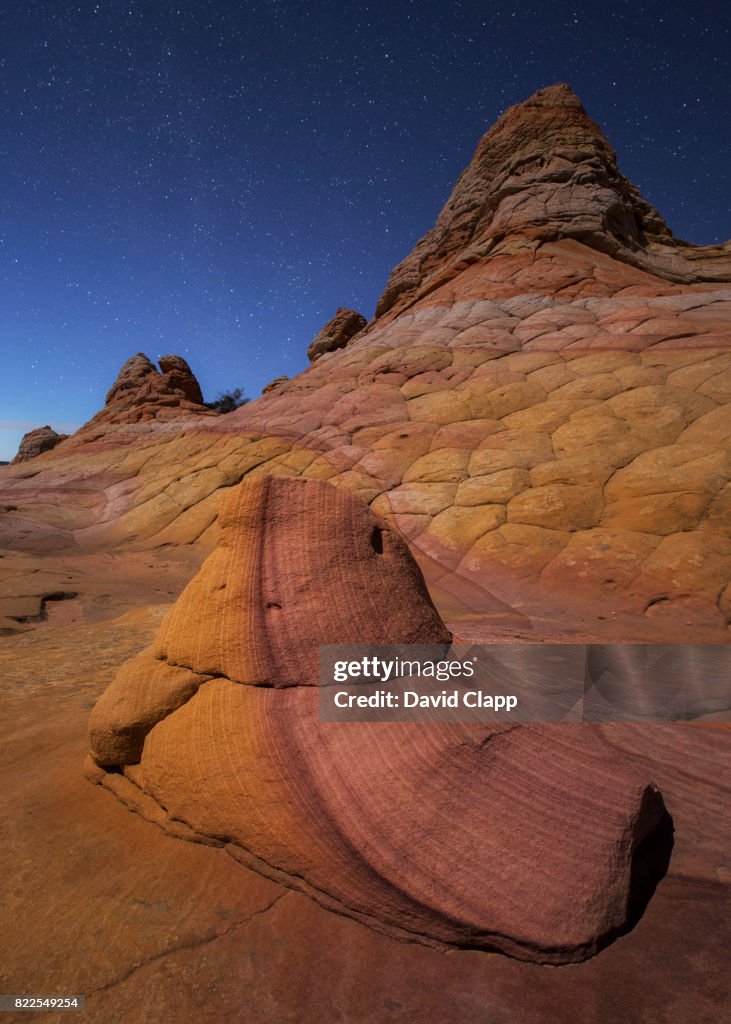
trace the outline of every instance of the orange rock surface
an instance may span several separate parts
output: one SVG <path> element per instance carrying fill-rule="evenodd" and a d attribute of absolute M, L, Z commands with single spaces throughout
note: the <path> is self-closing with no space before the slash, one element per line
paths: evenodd
<path fill-rule="evenodd" d="M 525 758 L 513 732 L 492 737 L 532 769 L 537 792 L 545 786 L 539 763 L 568 801 L 586 779 L 607 787 L 591 751 L 615 766 L 624 796 L 632 778 L 652 781 L 661 791 L 676 830 L 669 870 L 634 929 L 589 960 L 560 970 L 489 953 L 451 948 L 455 933 L 436 935 L 436 946 L 398 941 L 291 890 L 292 872 L 321 843 L 332 853 L 333 834 L 282 837 L 284 886 L 213 848 L 178 841 L 206 837 L 143 797 L 141 768 L 97 773 L 97 789 L 80 777 L 89 711 L 115 676 L 157 681 L 144 700 L 120 683 L 116 714 L 132 725 L 113 755 L 146 748 L 159 792 L 190 769 L 175 733 L 204 736 L 203 707 L 254 712 L 247 740 L 256 759 L 273 736 L 271 786 L 294 797 L 322 791 L 295 777 L 282 739 L 307 740 L 309 719 L 283 711 L 301 689 L 270 691 L 178 666 L 150 652 L 163 612 L 222 538 L 219 510 L 234 484 L 271 476 L 323 480 L 366 501 L 388 530 L 405 538 L 447 627 L 464 638 L 728 641 L 731 616 L 731 348 L 729 246 L 697 247 L 678 240 L 620 172 L 609 144 L 567 87 L 555 85 L 507 112 L 481 143 L 435 226 L 392 273 L 374 319 L 352 340 L 232 414 L 215 417 L 201 405 L 182 366 L 129 365 L 105 409 L 63 445 L 0 471 L 0 697 L 3 713 L 3 929 L 14 938 L 0 959 L 1 991 L 85 991 L 93 1024 L 148 1020 L 263 1022 L 449 1020 L 449 1024 L 551 1022 L 719 1024 L 728 1004 L 728 730 L 709 726 L 583 726 L 574 735 L 562 725 L 532 733 L 540 758 Z M 372 812 L 380 775 L 364 778 L 336 747 L 323 746 L 323 756 L 340 767 Z M 338 796 L 331 812 L 347 819 L 351 848 L 377 855 Z M 323 881 L 352 915 L 355 893 L 339 868 Z M 195 826 L 210 825 L 209 808 L 189 789 L 180 799 Z M 581 914 L 561 923 L 560 941 L 576 950 Z M 213 778 L 230 741 L 224 727 L 208 755 Z M 296 819 L 282 811 L 261 821 L 260 837 Z M 412 909 L 399 897 L 390 907 L 395 935 Z M 482 777 L 480 756 L 467 744 L 465 778 Z M 427 845 L 411 844 L 422 896 Z M 126 814 L 107 788 L 150 819 Z M 531 936 L 552 925 L 528 916 Z M 541 838 L 510 819 L 527 843 Z M 566 857 L 577 857 L 575 836 L 567 835 Z M 358 861 L 358 890 L 371 899 Z M 390 743 L 384 749 L 396 768 L 398 750 Z"/>
<path fill-rule="evenodd" d="M 181 835 L 181 828 L 226 847 L 235 858 L 381 931 L 433 944 L 481 947 L 545 964 L 583 960 L 631 925 L 668 863 L 671 825 L 657 788 L 590 731 L 533 727 L 444 725 L 416 728 L 410 723 L 322 722 L 317 689 L 320 643 L 449 643 L 450 635 L 433 607 L 407 546 L 358 499 L 321 481 L 265 478 L 235 488 L 222 507 L 220 543 L 165 619 L 153 649 L 127 662 L 95 707 L 90 720 L 91 776 Z M 96 764 L 125 774 L 106 775 Z"/>
<path fill-rule="evenodd" d="M 59 449 L 1 473 L 0 499 L 6 505 L 5 544 L 11 547 L 145 548 L 195 543 L 211 550 L 221 495 L 245 476 L 294 475 L 328 480 L 359 495 L 406 537 L 439 600 L 497 630 L 654 640 L 667 638 L 727 639 L 731 597 L 729 446 L 731 387 L 729 248 L 699 248 L 678 241 L 617 168 L 611 148 L 567 86 L 553 86 L 507 112 L 483 140 L 433 229 L 392 274 L 374 320 L 344 348 L 322 354 L 309 369 L 226 417 L 206 417 L 187 399 L 157 406 L 153 418 L 125 410 L 127 389 L 113 388 L 111 405 Z M 143 389 L 169 377 L 141 367 Z"/>
<path fill-rule="evenodd" d="M 98 1024 L 145 1021 L 206 1022 L 320 1024 L 339 1014 L 348 1022 L 446 1020 L 453 1024 L 491 1024 L 496 1019 L 567 1024 L 645 1020 L 681 1024 L 719 1024 L 728 1002 L 727 972 L 729 848 L 728 738 L 718 729 L 678 725 L 582 727 L 659 785 L 675 824 L 675 843 L 668 871 L 635 929 L 588 961 L 557 969 L 478 950 L 444 950 L 388 937 L 234 861 L 223 848 L 184 842 L 137 814 L 129 814 L 105 786 L 91 787 L 78 769 L 86 751 L 89 710 L 112 679 L 121 662 L 152 643 L 165 607 L 146 607 L 99 623 L 40 627 L 24 636 L 0 639 L 0 696 L 3 724 L 0 848 L 2 852 L 2 922 L 7 937 L 0 963 L 0 980 L 5 992 L 55 991 L 87 995 L 86 1017 Z M 64 1024 L 69 1015 L 47 1013 L 49 1024 Z M 22 1024 L 28 1013 L 10 1014 L 8 1024 Z M 122 574 L 121 564 L 112 575 L 112 589 Z"/>

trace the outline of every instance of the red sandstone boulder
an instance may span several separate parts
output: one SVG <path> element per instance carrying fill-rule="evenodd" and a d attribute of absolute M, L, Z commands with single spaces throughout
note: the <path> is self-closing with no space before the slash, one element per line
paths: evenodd
<path fill-rule="evenodd" d="M 314 361 L 325 353 L 334 351 L 345 346 L 353 338 L 366 326 L 366 319 L 359 313 L 353 310 L 340 307 L 335 315 L 318 333 L 308 347 L 307 353 L 309 360 Z"/>
<path fill-rule="evenodd" d="M 18 452 L 11 464 L 18 464 L 29 460 L 44 452 L 51 450 L 68 436 L 59 434 L 48 425 L 46 425 L 30 431 L 25 434 L 21 440 Z"/>

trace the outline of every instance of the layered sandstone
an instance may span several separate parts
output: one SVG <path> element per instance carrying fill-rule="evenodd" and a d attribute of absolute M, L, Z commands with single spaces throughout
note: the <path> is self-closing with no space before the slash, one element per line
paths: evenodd
<path fill-rule="evenodd" d="M 157 420 L 163 421 L 178 418 L 184 415 L 207 413 L 198 381 L 187 363 L 180 355 L 161 356 L 158 369 L 146 355 L 140 352 L 126 361 L 106 396 L 104 408 L 86 424 L 85 428 L 95 428 Z"/>
<path fill-rule="evenodd" d="M 130 814 L 109 792 L 123 793 L 127 777 L 105 772 L 102 786 L 90 787 L 78 769 L 88 745 L 86 727 L 90 708 L 124 661 L 153 642 L 164 608 L 138 608 L 120 618 L 59 629 L 43 628 L 18 638 L 0 638 L 4 773 L 0 801 L 3 877 L 2 926 L 15 940 L 6 944 L 0 967 L 4 991 L 86 993 L 86 1016 L 96 1024 L 108 1024 L 145 1019 L 200 1024 L 201 1019 L 245 1024 L 276 1019 L 309 1024 L 332 1020 L 334 1005 L 351 1024 L 388 1019 L 397 1024 L 448 1018 L 450 1024 L 490 1024 L 497 1014 L 508 1021 L 545 1021 L 547 1012 L 552 1024 L 648 1020 L 676 1024 L 718 1024 L 727 1009 L 729 798 L 728 770 L 729 737 L 721 729 L 675 725 L 584 726 L 657 783 L 674 820 L 675 842 L 669 868 L 636 928 L 586 962 L 558 969 L 470 950 L 445 951 L 414 942 L 397 941 L 241 865 L 221 847 L 182 841 L 136 814 Z M 107 585 L 117 607 L 129 552 L 107 567 Z M 21 1024 L 29 1015 L 20 1011 L 7 1020 Z M 63 1024 L 67 1014 L 47 1014 L 54 1024 Z M 564 743 L 567 726 L 554 727 Z M 141 569 L 152 553 L 140 553 Z"/>
<path fill-rule="evenodd" d="M 709 251 L 701 263 L 694 262 L 694 248 L 676 240 L 660 215 L 619 171 L 614 153 L 597 124 L 590 119 L 570 87 L 562 83 L 540 90 L 523 103 L 508 109 L 482 140 L 471 162 L 461 176 L 434 227 L 393 271 L 378 304 L 377 315 L 412 305 L 418 298 L 517 237 L 536 244 L 568 237 L 672 281 L 728 280 L 731 255 L 726 247 Z"/>
<path fill-rule="evenodd" d="M 451 637 L 430 601 L 420 573 L 404 542 L 359 499 L 324 482 L 264 477 L 233 490 L 222 507 L 220 544 L 181 596 L 163 624 L 154 647 L 124 665 L 94 709 L 89 725 L 93 764 L 125 770 L 124 782 L 115 774 L 114 785 L 122 799 L 181 834 L 223 844 L 235 858 L 379 930 L 425 942 L 500 950 L 521 959 L 555 963 L 583 960 L 633 923 L 667 864 L 670 842 L 669 821 L 656 786 L 591 732 L 536 727 L 435 725 L 419 729 L 407 723 L 322 722 L 317 694 L 319 644 L 328 643 L 432 643 L 446 646 Z M 92 766 L 91 779 L 104 783 L 106 773 Z"/>
<path fill-rule="evenodd" d="M 1 833 L 6 878 L 3 927 L 13 936 L 0 968 L 4 992 L 84 992 L 95 1024 L 139 1019 L 140 1006 L 154 1019 L 250 1021 L 278 1017 L 299 1021 L 444 1019 L 457 1023 L 551 1019 L 556 1022 L 638 1020 L 716 1024 L 728 1008 L 728 730 L 682 725 L 577 726 L 602 749 L 602 763 L 626 781 L 627 764 L 660 786 L 677 831 L 669 870 L 633 932 L 585 962 L 560 971 L 472 950 L 444 950 L 390 938 L 291 889 L 235 863 L 218 841 L 175 821 L 131 781 L 140 768 L 98 772 L 102 786 L 91 789 L 80 776 L 89 708 L 123 662 L 154 641 L 161 609 L 133 607 L 172 600 L 216 542 L 220 501 L 242 477 L 306 475 L 362 495 L 403 535 L 420 562 L 439 611 L 462 637 L 528 636 L 690 640 L 729 639 L 728 453 L 730 300 L 723 247 L 696 247 L 658 237 L 608 253 L 603 243 L 566 235 L 554 204 L 556 238 L 546 242 L 525 224 L 487 250 L 434 267 L 358 337 L 245 409 L 217 419 L 198 409 L 84 430 L 34 462 L 1 468 L 0 486 L 0 634 L 27 628 L 27 636 L 0 637 L 5 773 L 0 793 L 3 819 L 24 824 Z M 264 705 L 301 688 L 270 690 L 212 678 L 163 720 L 156 715 L 187 670 L 155 657 L 158 682 L 130 726 L 140 744 L 170 729 L 205 739 L 201 698 L 261 705 L 252 749 L 274 753 L 273 786 L 285 774 L 292 799 L 309 795 L 274 725 L 283 718 Z M 583 782 L 569 726 L 537 734 L 547 772 L 535 772 L 532 801 L 556 779 L 558 758 Z M 206 786 L 229 766 L 227 730 L 206 747 Z M 184 844 L 109 800 L 110 789 L 168 831 L 214 845 Z M 526 138 L 538 132 L 539 105 L 530 101 L 518 108 Z M 398 860 L 422 868 L 431 848 L 416 842 Z M 344 800 L 332 817 L 356 828 L 353 808 Z M 440 789 L 449 828 L 462 808 Z M 194 773 L 171 761 L 189 800 Z M 509 756 L 510 733 L 491 738 L 486 746 Z M 551 521 L 520 522 L 534 503 Z M 566 202 L 573 197 L 555 181 L 540 184 Z M 377 790 L 385 773 L 380 759 L 367 784 Z M 536 832 L 529 837 L 539 863 L 546 853 Z M 576 853 L 572 820 L 560 840 Z M 476 833 L 492 842 L 491 822 L 480 820 Z M 581 794 L 559 778 L 568 802 Z M 587 775 L 606 787 L 607 768 Z M 519 772 L 532 763 L 520 748 Z M 309 743 L 299 760 L 311 768 Z"/>
<path fill-rule="evenodd" d="M 6 545 L 157 546 L 199 543 L 207 550 L 216 541 L 218 506 L 226 488 L 246 477 L 272 474 L 326 479 L 357 494 L 406 537 L 441 605 L 489 635 L 518 633 L 635 639 L 727 639 L 731 610 L 731 491 L 729 462 L 731 302 L 727 248 L 681 244 L 618 169 L 610 146 L 567 86 L 553 86 L 507 112 L 485 138 L 434 227 L 394 272 L 379 305 L 380 315 L 346 344 L 222 420 L 203 419 L 201 407 L 185 408 L 186 416 L 163 423 L 166 406 L 148 421 L 129 423 L 137 414 L 101 412 L 95 431 L 82 431 L 43 461 L 43 471 L 28 479 L 21 466 L 3 473 Z M 145 387 L 152 371 L 144 364 L 130 376 Z M 63 511 L 54 499 L 63 487 Z"/>

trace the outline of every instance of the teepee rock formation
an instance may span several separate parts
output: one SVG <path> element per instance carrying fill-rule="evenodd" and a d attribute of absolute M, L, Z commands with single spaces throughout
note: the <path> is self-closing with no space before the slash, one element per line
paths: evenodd
<path fill-rule="evenodd" d="M 518 241 L 536 243 L 569 238 L 672 280 L 727 279 L 731 268 L 731 254 L 720 252 L 697 269 L 684 258 L 686 246 L 675 239 L 660 215 L 618 170 L 616 156 L 599 127 L 588 117 L 579 99 L 568 85 L 561 83 L 540 90 L 524 102 L 507 110 L 481 141 L 472 161 L 460 177 L 434 227 L 393 271 L 376 309 L 379 316 L 394 308 L 401 311 L 432 289 L 499 248 L 504 252 Z"/>
<path fill-rule="evenodd" d="M 434 724 L 322 722 L 318 705 L 318 644 L 332 642 L 449 642 L 450 636 L 431 603 L 419 571 L 402 539 L 355 497 L 320 481 L 264 478 L 232 490 L 221 509 L 221 542 L 165 619 L 154 648 L 126 663 L 91 714 L 89 776 L 174 833 L 225 847 L 237 859 L 378 930 L 434 945 L 484 948 L 535 962 L 560 963 L 583 960 L 632 925 L 668 862 L 670 823 L 658 790 L 589 729 Z"/>

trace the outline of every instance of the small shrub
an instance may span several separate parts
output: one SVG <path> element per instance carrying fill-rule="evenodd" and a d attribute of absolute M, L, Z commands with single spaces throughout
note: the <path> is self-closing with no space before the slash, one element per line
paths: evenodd
<path fill-rule="evenodd" d="M 225 414 L 231 412 L 249 402 L 249 398 L 244 396 L 242 388 L 236 388 L 229 391 L 221 392 L 215 400 L 204 403 L 206 407 L 214 411 L 219 414 Z"/>

